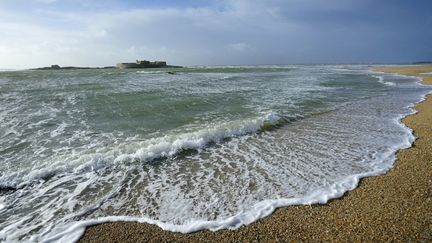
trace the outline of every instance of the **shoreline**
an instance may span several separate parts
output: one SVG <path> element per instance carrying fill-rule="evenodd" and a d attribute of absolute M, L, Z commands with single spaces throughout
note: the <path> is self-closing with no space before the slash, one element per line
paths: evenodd
<path fill-rule="evenodd" d="M 279 208 L 269 216 L 235 230 L 221 230 L 214 232 L 206 230 L 188 234 L 176 233 L 163 230 L 157 226 L 143 223 L 129 222 L 115 222 L 89 226 L 80 241 L 83 242 L 128 241 L 264 241 L 290 240 L 355 241 L 395 240 L 400 241 L 432 241 L 432 235 L 432 187 L 432 151 L 427 151 L 432 145 L 432 96 L 428 95 L 424 101 L 417 103 L 414 107 L 418 112 L 405 118 L 401 121 L 413 130 L 416 140 L 412 147 L 397 151 L 395 164 L 385 175 L 363 178 L 356 189 L 345 193 L 341 198 L 334 199 L 325 204 L 317 204 L 309 206 L 302 205 Z M 421 75 L 421 73 L 432 72 L 432 66 L 376 67 L 375 71 L 395 73 L 421 77 L 423 84 L 432 84 L 432 75 Z"/>

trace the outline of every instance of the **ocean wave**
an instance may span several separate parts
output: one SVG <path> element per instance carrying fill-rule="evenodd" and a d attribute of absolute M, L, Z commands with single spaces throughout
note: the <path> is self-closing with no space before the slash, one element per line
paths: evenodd
<path fill-rule="evenodd" d="M 45 240 L 48 242 L 56 241 L 63 242 L 65 241 L 72 242 L 78 241 L 85 232 L 86 227 L 97 224 L 122 221 L 125 222 L 133 222 L 146 223 L 156 225 L 165 230 L 183 233 L 190 233 L 202 230 L 206 230 L 217 231 L 223 229 L 229 229 L 234 230 L 244 225 L 248 225 L 273 213 L 277 208 L 295 205 L 325 204 L 330 200 L 341 197 L 348 191 L 355 189 L 362 178 L 381 175 L 387 172 L 392 166 L 396 158 L 395 153 L 397 150 L 410 147 L 414 141 L 414 137 L 411 129 L 399 122 L 405 116 L 398 118 L 399 125 L 409 132 L 400 144 L 395 145 L 386 153 L 382 154 L 377 162 L 373 171 L 351 175 L 341 179 L 332 184 L 310 192 L 302 197 L 271 199 L 267 199 L 257 203 L 247 210 L 243 210 L 230 217 L 224 218 L 217 220 L 191 220 L 183 224 L 176 224 L 164 222 L 147 217 L 123 216 L 111 216 L 75 222 L 58 227 L 55 233 Z"/>
<path fill-rule="evenodd" d="M 255 118 L 241 120 L 237 120 L 220 124 L 211 125 L 204 129 L 193 132 L 169 135 L 161 137 L 153 138 L 137 142 L 130 142 L 118 145 L 110 148 L 104 152 L 84 153 L 74 157 L 72 155 L 62 156 L 58 158 L 51 158 L 52 162 L 50 168 L 33 168 L 29 171 L 16 172 L 0 175 L 0 188 L 13 188 L 18 189 L 33 183 L 47 180 L 56 175 L 66 173 L 82 173 L 90 171 L 96 171 L 112 164 L 138 162 L 149 162 L 156 159 L 171 157 L 186 150 L 199 150 L 213 143 L 219 143 L 226 139 L 262 131 L 270 130 L 278 127 L 284 124 L 288 119 L 281 118 L 277 113 L 267 113 L 263 115 Z M 61 124 L 50 136 L 56 136 L 59 130 L 63 129 L 67 124 Z"/>
<path fill-rule="evenodd" d="M 271 199 L 266 199 L 258 202 L 248 209 L 239 211 L 232 216 L 215 220 L 190 220 L 182 224 L 176 224 L 153 219 L 148 217 L 124 216 L 113 216 L 103 217 L 71 223 L 59 226 L 45 241 L 66 241 L 73 242 L 79 240 L 85 231 L 86 227 L 97 224 L 120 221 L 146 223 L 156 225 L 165 230 L 183 233 L 190 233 L 202 230 L 208 230 L 215 231 L 223 229 L 237 229 L 244 225 L 248 225 L 271 214 L 278 208 L 287 206 L 298 205 L 325 204 L 330 200 L 341 197 L 348 191 L 355 189 L 362 178 L 381 175 L 387 172 L 392 166 L 396 158 L 396 151 L 406 148 L 411 147 L 415 139 L 411 129 L 405 125 L 400 121 L 406 116 L 416 112 L 410 108 L 410 112 L 399 116 L 392 120 L 405 131 L 405 136 L 392 146 L 384 153 L 378 155 L 371 171 L 350 175 L 342 178 L 329 185 L 310 191 L 306 194 L 300 197 Z M 418 102 L 425 99 L 423 95 Z M 411 108 L 414 104 L 409 105 Z"/>
<path fill-rule="evenodd" d="M 115 161 L 135 160 L 148 161 L 158 158 L 172 156 L 182 151 L 191 149 L 195 150 L 200 149 L 211 143 L 219 143 L 224 139 L 249 134 L 261 130 L 267 130 L 277 125 L 281 119 L 276 113 L 271 113 L 259 118 L 242 121 L 235 121 L 211 128 L 204 129 L 196 132 L 183 134 L 176 136 L 167 136 L 160 138 L 152 139 L 141 144 L 141 148 L 130 154 L 125 154 L 117 157 Z"/>
<path fill-rule="evenodd" d="M 389 86 L 396 86 L 396 83 L 388 81 L 384 81 L 384 77 L 382 76 L 375 76 L 373 77 L 377 78 L 379 83 Z"/>
<path fill-rule="evenodd" d="M 157 74 L 166 73 L 165 71 L 136 71 L 137 74 Z"/>

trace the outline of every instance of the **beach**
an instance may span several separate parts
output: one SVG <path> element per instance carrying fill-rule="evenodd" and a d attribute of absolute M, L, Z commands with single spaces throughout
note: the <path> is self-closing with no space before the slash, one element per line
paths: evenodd
<path fill-rule="evenodd" d="M 416 138 L 414 145 L 410 148 L 398 151 L 395 165 L 386 175 L 363 178 L 358 187 L 352 191 L 348 192 L 341 198 L 332 200 L 326 204 L 318 204 L 286 207 L 277 209 L 274 213 L 247 226 L 243 226 L 236 230 L 202 231 L 188 234 L 176 233 L 165 231 L 157 226 L 143 223 L 123 222 L 106 223 L 88 227 L 80 242 L 158 242 L 162 241 L 197 242 L 205 241 L 214 242 L 255 242 L 278 241 L 369 241 L 432 241 L 432 235 L 432 166 L 432 99 L 430 95 L 426 100 L 414 106 L 418 112 L 403 119 L 403 123 L 413 130 Z M 432 72 L 432 66 L 408 66 L 404 67 L 387 67 L 377 68 L 376 71 L 418 76 L 423 79 L 422 84 L 432 84 L 432 75 L 422 73 Z"/>

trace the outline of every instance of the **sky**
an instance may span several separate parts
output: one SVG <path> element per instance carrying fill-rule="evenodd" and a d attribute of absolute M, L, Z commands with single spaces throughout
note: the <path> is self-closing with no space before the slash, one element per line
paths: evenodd
<path fill-rule="evenodd" d="M 16 69 L 47 66 L 54 64 L 65 66 L 107 66 L 139 59 L 154 60 L 164 60 L 173 65 L 222 65 L 267 64 L 356 63 L 406 63 L 415 61 L 432 60 L 432 1 L 428 0 L 208 0 L 164 0 L 160 1 L 136 0 L 0 0 L 0 68 L 12 68 Z"/>

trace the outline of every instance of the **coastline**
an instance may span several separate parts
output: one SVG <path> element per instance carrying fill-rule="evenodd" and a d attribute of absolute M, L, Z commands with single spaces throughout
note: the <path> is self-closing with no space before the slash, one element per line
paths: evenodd
<path fill-rule="evenodd" d="M 131 242 L 140 241 L 258 241 L 296 240 L 373 241 L 379 240 L 416 241 L 432 241 L 432 235 L 432 167 L 432 135 L 432 99 L 430 94 L 426 100 L 417 104 L 414 108 L 419 112 L 402 119 L 403 123 L 412 129 L 417 139 L 412 147 L 397 151 L 397 159 L 393 168 L 387 174 L 380 176 L 363 178 L 356 189 L 346 193 L 342 198 L 331 200 L 328 204 L 305 206 L 292 206 L 278 209 L 271 215 L 247 226 L 243 226 L 237 230 L 203 231 L 188 234 L 176 233 L 163 230 L 157 226 L 142 223 L 128 222 L 105 223 L 88 227 L 80 242 L 127 241 Z M 376 71 L 418 76 L 423 79 L 422 84 L 432 84 L 432 75 L 420 75 L 432 71 L 432 66 L 407 66 L 405 67 L 384 67 L 375 69 Z"/>

